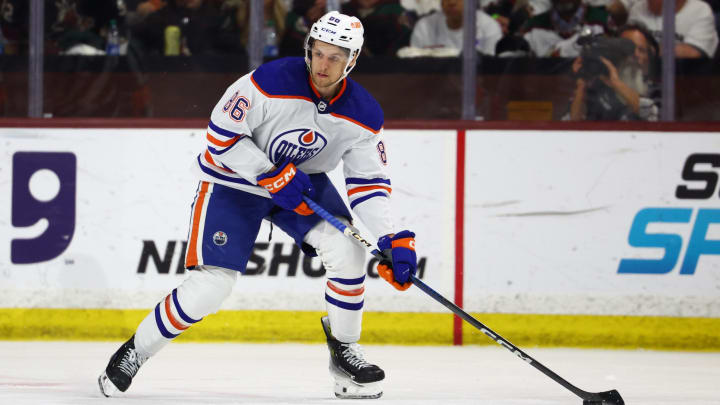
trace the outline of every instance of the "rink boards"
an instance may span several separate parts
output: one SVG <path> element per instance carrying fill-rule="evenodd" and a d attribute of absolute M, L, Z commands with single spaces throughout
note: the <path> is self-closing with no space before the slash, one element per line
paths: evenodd
<path fill-rule="evenodd" d="M 601 336 L 622 334 L 639 346 L 687 345 L 720 349 L 720 256 L 720 202 L 718 178 L 720 137 L 714 133 L 516 131 L 385 130 L 393 193 L 393 207 L 397 229 L 410 228 L 416 232 L 423 281 L 501 331 L 517 329 L 520 338 L 541 344 L 604 344 Z M 48 336 L 115 338 L 134 328 L 138 320 L 186 276 L 182 265 L 190 207 L 196 186 L 190 166 L 204 146 L 204 129 L 136 129 L 4 128 L 0 130 L 3 164 L 0 174 L 0 292 L 0 335 L 18 338 Z M 315 320 L 324 308 L 323 270 L 318 259 L 306 258 L 277 227 L 268 242 L 269 226 L 262 226 L 252 260 L 220 314 L 208 318 L 195 333 L 196 339 L 320 340 Z M 452 320 L 445 309 L 415 288 L 401 294 L 381 280 L 368 261 L 365 306 L 367 313 L 364 340 L 404 339 L 412 343 L 452 341 Z M 465 342 L 484 342 L 488 339 L 465 328 Z M 345 190 L 340 168 L 330 174 L 339 190 Z M 456 208 L 464 205 L 464 222 L 456 222 Z M 92 319 L 95 332 L 82 332 L 82 326 Z M 459 175 L 465 176 L 464 189 L 456 187 Z M 457 237 L 465 234 L 462 252 Z M 298 324 L 293 329 L 273 325 Z M 456 163 L 464 155 L 464 168 Z"/>

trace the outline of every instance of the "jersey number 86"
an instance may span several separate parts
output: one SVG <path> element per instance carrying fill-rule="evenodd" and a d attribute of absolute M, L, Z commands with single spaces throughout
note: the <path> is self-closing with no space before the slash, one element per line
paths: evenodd
<path fill-rule="evenodd" d="M 250 107 L 250 103 L 248 99 L 244 96 L 240 96 L 237 91 L 225 104 L 223 108 L 223 112 L 228 112 L 231 119 L 237 122 L 241 122 L 245 119 L 246 112 Z"/>

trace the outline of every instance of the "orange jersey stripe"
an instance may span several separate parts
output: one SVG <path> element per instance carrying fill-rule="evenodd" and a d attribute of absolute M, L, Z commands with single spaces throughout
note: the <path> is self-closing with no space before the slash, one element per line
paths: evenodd
<path fill-rule="evenodd" d="M 390 193 L 393 191 L 390 187 L 384 186 L 374 185 L 376 186 L 369 186 L 357 187 L 352 189 L 348 191 L 348 196 L 350 196 L 354 194 L 366 191 L 381 189 L 382 189 Z"/>
<path fill-rule="evenodd" d="M 213 166 L 219 169 L 229 173 L 234 173 L 233 171 L 220 166 L 216 163 L 212 157 L 212 156 L 208 150 L 206 150 L 204 156 L 205 160 Z"/>
<path fill-rule="evenodd" d="M 341 97 L 345 90 L 347 85 L 347 79 L 343 79 L 342 84 L 340 90 L 336 96 L 328 102 L 331 105 Z M 308 74 L 308 79 L 310 86 L 317 98 L 322 99 L 322 97 L 318 91 L 317 90 L 312 80 L 311 74 Z"/>
<path fill-rule="evenodd" d="M 358 296 L 363 294 L 364 292 L 364 287 L 358 288 L 360 289 L 348 290 L 344 290 L 340 289 L 332 284 L 329 280 L 326 285 L 333 291 L 338 294 L 345 296 Z"/>
<path fill-rule="evenodd" d="M 311 73 L 308 73 L 308 79 L 310 86 L 316 97 L 320 99 L 322 98 L 321 96 L 314 85 L 313 81 L 312 83 Z"/>
<path fill-rule="evenodd" d="M 351 118 L 346 116 L 331 112 L 330 115 L 331 115 L 335 117 L 347 120 L 355 124 L 360 126 L 365 129 L 372 132 L 372 133 L 377 134 L 381 131 L 379 130 L 375 130 Z"/>
<path fill-rule="evenodd" d="M 310 98 L 299 96 L 277 95 L 271 95 L 263 90 L 257 83 L 254 79 L 255 78 L 251 75 L 250 79 L 254 85 L 261 93 L 267 97 L 271 98 L 292 99 L 300 99 L 308 101 L 313 102 Z"/>
<path fill-rule="evenodd" d="M 331 104 L 332 105 L 335 101 L 341 97 L 345 90 L 347 85 L 347 79 L 343 79 L 342 85 L 340 90 L 336 96 L 331 100 L 330 100 L 329 104 Z"/>
<path fill-rule="evenodd" d="M 232 145 L 237 142 L 237 141 L 242 138 L 240 136 L 236 136 L 226 141 L 222 141 L 218 140 L 215 138 L 208 132 L 206 136 L 206 139 L 213 144 L 220 147 L 228 147 Z"/>
<path fill-rule="evenodd" d="M 201 188 L 197 196 L 193 213 L 191 232 L 189 240 L 189 245 L 187 251 L 185 267 L 193 267 L 198 265 L 197 246 L 197 240 L 199 237 L 199 229 L 202 212 L 208 188 L 210 183 L 203 181 L 201 184 Z"/>
<path fill-rule="evenodd" d="M 181 331 L 186 329 L 190 326 L 184 326 L 177 321 L 173 315 L 171 311 L 170 304 L 170 295 L 167 295 L 165 301 L 165 309 L 168 320 L 169 320 L 173 327 Z"/>

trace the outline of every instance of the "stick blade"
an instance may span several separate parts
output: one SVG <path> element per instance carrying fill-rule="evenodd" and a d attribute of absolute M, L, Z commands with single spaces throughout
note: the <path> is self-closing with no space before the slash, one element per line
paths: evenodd
<path fill-rule="evenodd" d="M 594 393 L 590 399 L 584 399 L 583 405 L 625 405 L 624 401 L 621 396 L 617 390 L 605 391 L 607 392 Z"/>

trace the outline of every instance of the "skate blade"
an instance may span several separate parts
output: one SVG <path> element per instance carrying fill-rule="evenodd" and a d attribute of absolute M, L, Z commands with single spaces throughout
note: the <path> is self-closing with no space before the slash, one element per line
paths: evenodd
<path fill-rule="evenodd" d="M 363 384 L 362 385 L 350 382 L 346 382 L 336 381 L 334 387 L 336 397 L 343 399 L 376 399 L 381 397 L 383 393 L 380 382 Z"/>
<path fill-rule="evenodd" d="M 106 372 L 103 372 L 98 378 L 98 382 L 101 393 L 106 397 L 111 397 L 115 395 L 119 390 L 111 381 L 107 376 Z"/>
<path fill-rule="evenodd" d="M 365 383 L 361 384 L 354 381 L 339 370 L 331 365 L 330 370 L 334 380 L 334 390 L 336 397 L 343 399 L 373 399 L 380 398 L 383 393 L 381 383 L 377 382 Z"/>

